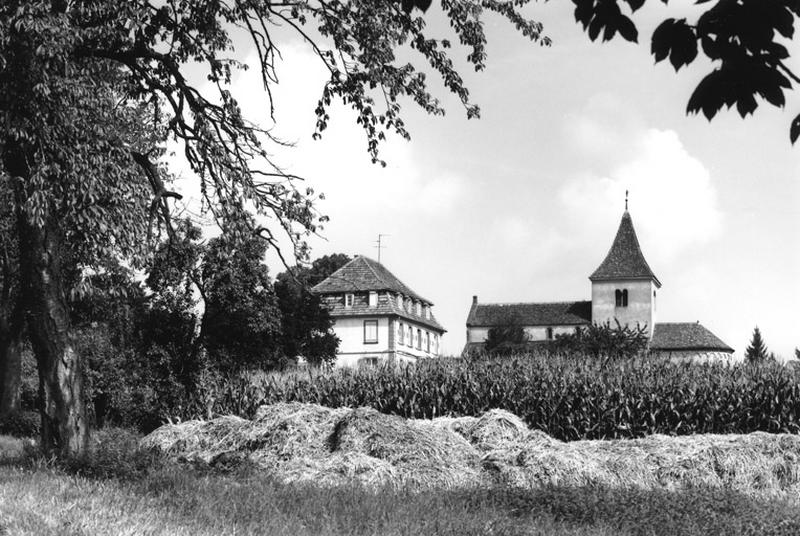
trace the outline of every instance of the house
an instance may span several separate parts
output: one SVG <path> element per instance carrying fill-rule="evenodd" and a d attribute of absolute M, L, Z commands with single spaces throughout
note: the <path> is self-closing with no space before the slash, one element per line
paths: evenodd
<path fill-rule="evenodd" d="M 400 364 L 414 362 L 420 358 L 438 357 L 441 338 L 446 331 L 438 322 L 432 312 L 433 303 L 417 294 L 379 263 L 364 256 L 357 256 L 310 290 L 319 295 L 327 306 L 334 322 L 333 329 L 340 341 L 336 366 L 357 366 L 374 365 L 385 362 Z"/>
<path fill-rule="evenodd" d="M 591 282 L 591 300 L 550 303 L 480 303 L 475 295 L 466 321 L 467 339 L 464 353 L 482 348 L 491 328 L 512 325 L 522 326 L 532 343 L 550 341 L 560 334 L 573 333 L 584 325 L 618 321 L 622 325 L 647 327 L 650 352 L 672 358 L 729 358 L 733 352 L 731 348 L 698 322 L 690 323 L 658 323 L 656 319 L 658 294 L 662 285 L 644 257 L 625 201 L 626 207 L 616 235 L 608 253 L 596 270 L 588 277 Z"/>

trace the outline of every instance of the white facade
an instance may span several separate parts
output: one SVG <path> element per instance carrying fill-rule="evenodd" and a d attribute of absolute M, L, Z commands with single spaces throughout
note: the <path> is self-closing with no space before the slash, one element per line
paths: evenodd
<path fill-rule="evenodd" d="M 441 340 L 440 334 L 423 325 L 404 318 L 377 317 L 335 317 L 333 328 L 340 341 L 339 349 L 337 355 L 336 366 L 350 367 L 376 365 L 386 362 L 404 363 L 413 362 L 420 358 L 431 358 L 438 357 Z M 377 326 L 377 330 L 373 332 L 373 326 Z M 375 332 L 378 337 L 372 337 Z M 401 341 L 401 328 L 403 336 Z"/>
<path fill-rule="evenodd" d="M 558 335 L 575 333 L 578 326 L 572 325 L 555 325 L 551 326 L 524 326 L 524 330 L 528 341 L 539 341 L 552 340 Z M 488 333 L 491 328 L 487 327 L 470 327 L 467 328 L 467 343 L 484 343 L 488 338 Z"/>
<path fill-rule="evenodd" d="M 648 336 L 652 337 L 656 316 L 657 286 L 653 280 L 626 280 L 610 281 L 592 281 L 592 322 L 599 324 L 609 322 L 613 327 L 615 318 L 623 326 L 635 327 L 637 323 L 642 327 L 647 326 Z"/>

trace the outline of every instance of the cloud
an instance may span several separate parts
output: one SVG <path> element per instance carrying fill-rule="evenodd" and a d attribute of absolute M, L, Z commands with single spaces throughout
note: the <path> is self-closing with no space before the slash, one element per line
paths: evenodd
<path fill-rule="evenodd" d="M 659 262 L 667 262 L 686 249 L 704 244 L 718 237 L 722 229 L 723 215 L 718 206 L 717 192 L 709 170 L 696 158 L 689 154 L 673 130 L 642 129 L 636 136 L 627 137 L 636 150 L 624 161 L 615 165 L 605 174 L 586 174 L 569 181 L 560 191 L 560 200 L 586 231 L 588 238 L 610 240 L 609 236 L 600 236 L 598 232 L 607 232 L 607 228 L 585 225 L 586 221 L 612 222 L 616 225 L 622 210 L 626 191 L 629 191 L 630 209 L 639 237 L 647 256 Z"/>

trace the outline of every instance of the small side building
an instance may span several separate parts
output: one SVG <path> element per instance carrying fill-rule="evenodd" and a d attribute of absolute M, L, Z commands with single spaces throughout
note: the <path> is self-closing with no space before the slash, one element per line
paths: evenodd
<path fill-rule="evenodd" d="M 340 341 L 336 366 L 372 366 L 384 363 L 411 363 L 421 358 L 439 357 L 441 338 L 446 331 L 435 318 L 432 311 L 433 303 L 419 295 L 402 282 L 380 263 L 363 256 L 356 257 L 310 290 L 321 296 L 334 321 L 333 329 Z"/>
<path fill-rule="evenodd" d="M 687 359 L 704 361 L 711 360 L 729 359 L 734 350 L 706 328 L 698 322 L 693 323 L 657 323 L 650 344 L 650 353 L 661 357 L 679 360 Z"/>

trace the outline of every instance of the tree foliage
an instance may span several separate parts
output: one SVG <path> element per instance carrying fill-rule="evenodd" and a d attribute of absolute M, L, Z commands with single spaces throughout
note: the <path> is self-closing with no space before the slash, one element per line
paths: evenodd
<path fill-rule="evenodd" d="M 755 111 L 761 100 L 782 109 L 786 104 L 786 95 L 800 82 L 800 78 L 791 68 L 791 53 L 787 45 L 795 37 L 795 19 L 800 16 L 800 4 L 795 0 L 697 0 L 695 4 L 706 4 L 705 9 L 695 18 L 667 18 L 658 25 L 651 37 L 651 52 L 657 63 L 668 59 L 676 71 L 692 63 L 699 57 L 705 57 L 713 67 L 698 84 L 688 101 L 687 113 L 701 113 L 710 120 L 724 107 L 729 109 L 734 107 L 743 118 Z M 645 4 L 645 0 L 573 0 L 575 18 L 583 27 L 591 39 L 607 41 L 618 35 L 629 41 L 638 42 L 638 31 L 631 17 Z M 800 135 L 800 113 L 792 121 L 790 127 L 790 139 L 793 144 Z M 669 0 L 660 0 L 666 5 Z"/>
<path fill-rule="evenodd" d="M 754 329 L 751 340 L 745 351 L 745 359 L 749 362 L 759 362 L 771 358 L 761 334 L 760 329 L 756 326 Z"/>
<path fill-rule="evenodd" d="M 334 361 L 339 341 L 332 329 L 333 323 L 327 309 L 318 296 L 309 291 L 312 287 L 321 282 L 349 261 L 350 257 L 344 254 L 333 254 L 318 258 L 309 266 L 297 266 L 278 275 L 274 286 L 281 314 L 282 333 L 281 344 L 283 354 L 290 359 L 300 355 L 310 363 L 317 364 Z"/>
<path fill-rule="evenodd" d="M 622 326 L 616 318 L 613 327 L 610 322 L 600 323 L 594 323 L 588 326 L 577 328 L 575 333 L 557 335 L 554 342 L 553 349 L 561 353 L 589 355 L 595 357 L 626 359 L 638 356 L 646 351 L 649 340 L 649 336 L 647 326 L 642 326 L 637 323 L 636 327 Z"/>
<path fill-rule="evenodd" d="M 488 330 L 487 337 L 484 347 L 484 350 L 487 354 L 495 356 L 506 356 L 523 352 L 528 349 L 529 338 L 524 327 L 515 317 L 502 325 L 493 327 Z"/>
<path fill-rule="evenodd" d="M 281 317 L 277 299 L 266 266 L 263 262 L 267 244 L 253 235 L 247 240 L 234 241 L 224 235 L 209 241 L 205 249 L 202 265 L 202 293 L 205 304 L 200 337 L 200 342 L 206 349 L 213 364 L 224 372 L 249 367 L 273 368 L 279 359 L 279 343 L 281 335 Z"/>

